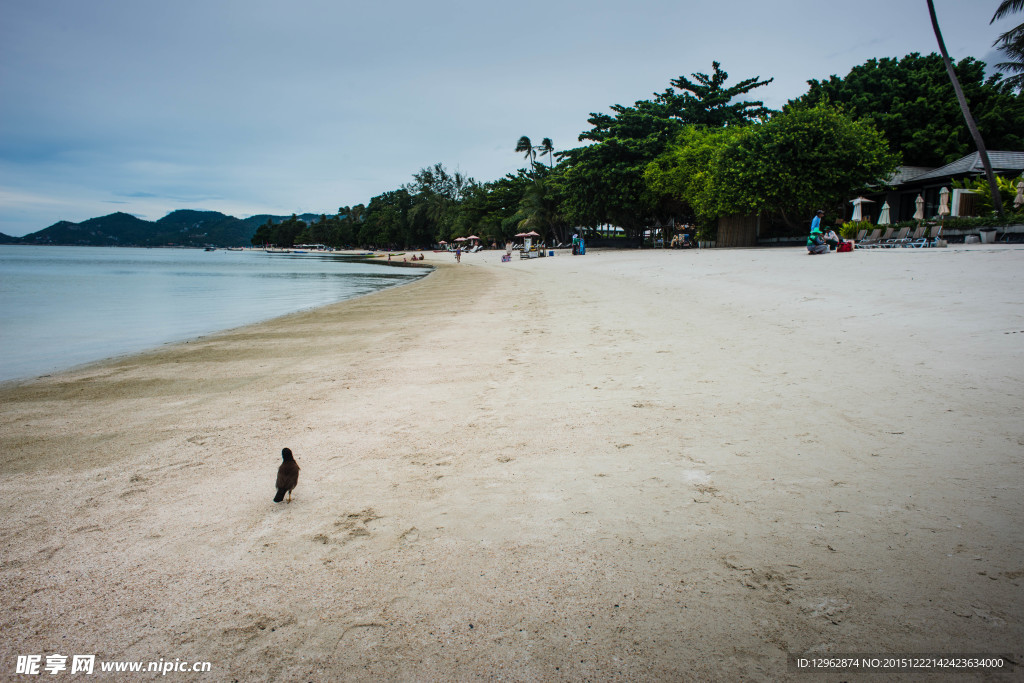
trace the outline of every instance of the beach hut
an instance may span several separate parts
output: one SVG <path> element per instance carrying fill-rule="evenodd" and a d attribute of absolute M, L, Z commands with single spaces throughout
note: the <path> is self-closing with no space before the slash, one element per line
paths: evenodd
<path fill-rule="evenodd" d="M 531 231 L 526 233 L 519 233 L 514 236 L 523 239 L 523 247 L 521 251 L 521 258 L 535 258 L 540 255 L 538 247 L 533 244 L 533 237 L 539 237 L 540 235 L 534 231 Z"/>

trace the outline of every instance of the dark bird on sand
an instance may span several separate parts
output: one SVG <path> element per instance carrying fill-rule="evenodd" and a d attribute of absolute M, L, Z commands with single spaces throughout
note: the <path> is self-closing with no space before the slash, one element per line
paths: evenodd
<path fill-rule="evenodd" d="M 299 472 L 300 468 L 294 459 L 291 450 L 285 447 L 282 451 L 282 457 L 283 461 L 278 470 L 276 482 L 277 493 L 274 499 L 274 503 L 283 501 L 287 492 L 289 504 L 291 500 L 291 493 L 297 484 Z"/>

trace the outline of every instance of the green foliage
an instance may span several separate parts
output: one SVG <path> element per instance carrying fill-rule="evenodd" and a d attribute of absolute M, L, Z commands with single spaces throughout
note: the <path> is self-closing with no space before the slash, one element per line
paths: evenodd
<path fill-rule="evenodd" d="M 868 221 L 847 221 L 842 224 L 839 232 L 840 236 L 845 239 L 855 239 L 861 230 L 866 230 L 868 235 L 878 226 Z"/>
<path fill-rule="evenodd" d="M 810 80 L 808 92 L 789 105 L 828 102 L 840 106 L 854 119 L 869 121 L 884 134 L 894 150 L 902 152 L 904 162 L 911 165 L 942 166 L 975 151 L 975 145 L 967 128 L 941 57 L 935 53 L 924 56 L 913 53 L 898 60 L 891 58 L 873 59 L 853 68 L 843 79 L 834 75 L 825 81 Z M 967 57 L 954 66 L 970 109 L 989 150 L 1024 150 L 1024 96 L 1014 93 L 1014 87 L 995 76 L 985 79 L 983 62 Z"/>
<path fill-rule="evenodd" d="M 306 223 L 293 214 L 290 218 L 275 224 L 272 219 L 268 219 L 266 223 L 260 226 L 251 240 L 252 245 L 271 245 L 281 248 L 289 248 L 298 243 L 306 243 L 298 238 L 307 228 Z"/>
<path fill-rule="evenodd" d="M 566 219 L 573 224 L 592 227 L 605 223 L 610 223 L 623 227 L 629 235 L 635 235 L 655 218 L 666 217 L 677 206 L 669 195 L 652 193 L 643 177 L 647 166 L 661 155 L 687 125 L 711 128 L 742 126 L 767 115 L 762 102 L 737 99 L 747 92 L 771 82 L 750 78 L 730 87 L 724 85 L 729 75 L 714 61 L 712 75 L 693 73 L 694 81 L 681 77 L 671 82 L 673 88 L 655 95 L 655 99 L 638 101 L 631 107 L 616 105 L 610 107 L 612 114 L 594 113 L 588 120 L 592 128 L 580 134 L 579 139 L 593 144 L 559 153 L 565 164 L 560 179 Z"/>
<path fill-rule="evenodd" d="M 1024 22 L 999 36 L 994 45 L 1001 50 L 1009 61 L 997 63 L 996 67 L 1010 74 L 1004 81 L 1021 92 L 1024 88 Z M 1012 13 L 1024 11 L 1024 3 L 1019 0 L 1003 0 L 998 7 L 992 19 L 993 22 Z"/>
<path fill-rule="evenodd" d="M 773 112 L 764 106 L 762 101 L 747 101 L 735 99 L 754 89 L 771 83 L 773 79 L 761 81 L 756 77 L 746 79 L 729 87 L 724 87 L 729 75 L 720 69 L 720 62 L 713 61 L 713 74 L 693 73 L 695 82 L 681 76 L 671 81 L 671 86 L 680 92 L 669 89 L 656 96 L 656 100 L 666 106 L 669 115 L 683 123 L 714 128 L 746 124 L 756 120 L 764 120 Z"/>
<path fill-rule="evenodd" d="M 707 217 L 764 212 L 800 210 L 823 205 L 867 185 L 877 183 L 893 171 L 898 163 L 898 156 L 890 153 L 883 137 L 867 123 L 854 121 L 833 107 L 818 105 L 811 107 L 792 107 L 763 123 L 742 128 L 706 129 L 691 127 L 682 132 L 669 151 L 647 167 L 645 178 L 652 192 L 676 195 L 688 203 L 699 216 Z"/>

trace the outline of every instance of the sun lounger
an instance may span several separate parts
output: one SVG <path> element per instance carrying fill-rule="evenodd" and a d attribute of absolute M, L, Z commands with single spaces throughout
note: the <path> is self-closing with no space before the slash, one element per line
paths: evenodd
<path fill-rule="evenodd" d="M 892 238 L 895 228 L 890 227 L 885 230 L 883 235 L 874 243 L 869 247 L 874 248 L 884 247 L 888 240 Z"/>
<path fill-rule="evenodd" d="M 895 237 L 891 237 L 890 239 L 886 240 L 883 239 L 881 246 L 888 248 L 899 246 L 907 240 L 907 236 L 909 233 L 909 227 L 904 227 L 899 230 Z"/>
<path fill-rule="evenodd" d="M 901 242 L 899 246 L 904 247 L 913 247 L 917 241 L 923 239 L 927 230 L 927 226 L 918 226 L 910 237 Z"/>
<path fill-rule="evenodd" d="M 855 244 L 855 247 L 864 249 L 871 248 L 877 244 L 881 234 L 881 228 L 877 228 L 872 231 L 869 237 L 862 239 L 858 238 Z"/>
<path fill-rule="evenodd" d="M 861 229 L 857 234 L 856 239 L 855 237 L 855 242 L 860 242 L 864 240 L 867 233 L 867 229 Z"/>

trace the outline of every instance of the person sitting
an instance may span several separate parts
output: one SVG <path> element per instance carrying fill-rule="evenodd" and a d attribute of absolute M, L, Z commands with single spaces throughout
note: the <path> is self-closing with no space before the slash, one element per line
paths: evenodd
<path fill-rule="evenodd" d="M 833 229 L 829 228 L 823 235 L 823 240 L 828 246 L 830 250 L 835 250 L 842 241 L 836 234 Z"/>
<path fill-rule="evenodd" d="M 825 242 L 816 220 L 812 225 L 811 232 L 807 240 L 807 247 L 809 254 L 827 254 L 829 251 L 829 246 Z M 818 212 L 822 214 L 823 212 Z"/>

